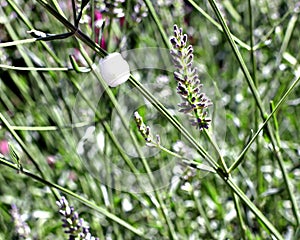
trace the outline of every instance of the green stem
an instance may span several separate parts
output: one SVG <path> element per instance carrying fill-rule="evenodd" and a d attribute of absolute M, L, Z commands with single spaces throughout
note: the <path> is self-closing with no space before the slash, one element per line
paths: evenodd
<path fill-rule="evenodd" d="M 22 10 L 18 8 L 15 2 L 11 0 L 7 0 L 7 1 L 9 4 L 21 19 L 26 26 L 30 29 L 32 29 L 34 28 L 32 24 L 30 22 L 27 17 L 22 11 Z M 41 42 L 42 45 L 55 61 L 57 63 L 61 66 L 62 66 L 61 62 L 60 60 L 52 50 L 45 42 Z M 30 39 L 24 40 L 29 42 L 35 40 L 33 41 L 37 41 L 36 37 L 35 39 Z M 19 40 L 22 41 L 24 41 L 23 40 Z"/>
<path fill-rule="evenodd" d="M 225 161 L 217 144 L 206 129 L 204 129 L 204 132 L 207 138 L 213 146 L 219 157 L 221 165 L 223 169 L 226 173 L 228 172 L 228 168 Z"/>
<path fill-rule="evenodd" d="M 0 119 L 3 123 L 4 125 L 12 135 L 24 151 L 27 155 L 43 179 L 46 179 L 44 172 L 42 170 L 39 165 L 38 161 L 35 160 L 34 156 L 26 145 L 16 132 L 12 129 L 10 124 L 7 120 L 3 115 L 4 114 L 0 113 Z M 52 193 L 53 193 L 56 199 L 56 200 L 60 199 L 60 196 L 58 192 L 53 190 L 52 188 Z"/>
<path fill-rule="evenodd" d="M 171 46 L 171 43 L 170 45 L 169 39 L 160 21 L 158 17 L 151 1 L 149 0 L 144 0 L 145 3 L 149 11 L 149 12 L 158 28 L 159 31 L 163 41 L 166 47 L 167 46 L 170 50 Z"/>
<path fill-rule="evenodd" d="M 280 138 L 279 127 L 277 119 L 277 115 L 275 111 L 272 117 L 274 122 L 275 136 L 278 146 L 281 148 L 281 143 Z M 272 101 L 274 100 L 270 101 L 270 108 L 271 112 L 273 112 L 275 107 L 274 105 L 274 101 Z"/>
<path fill-rule="evenodd" d="M 121 106 L 118 103 L 114 95 L 101 76 L 100 73 L 93 68 L 94 64 L 80 44 L 80 49 L 85 59 L 89 65 L 97 79 L 104 88 L 114 106 L 115 109 L 120 118 L 124 128 L 126 129 L 129 134 L 135 148 L 140 157 L 142 162 L 145 169 L 151 185 L 161 209 L 164 218 L 168 226 L 170 236 L 174 239 L 178 239 L 172 222 L 167 211 L 167 209 L 162 199 L 155 186 L 155 179 L 153 175 L 150 167 L 139 147 L 136 139 L 134 135 L 129 128 L 126 120 L 121 110 Z M 138 172 L 135 168 L 131 161 L 127 156 L 123 156 L 126 161 L 133 170 L 138 177 Z M 98 112 L 95 108 L 94 111 Z M 143 186 L 142 182 L 140 186 Z M 139 177 L 136 178 L 139 179 Z M 147 191 L 147 189 L 144 190 Z"/>
<path fill-rule="evenodd" d="M 282 238 L 276 229 L 262 214 L 255 206 L 237 186 L 230 180 L 228 180 L 228 175 L 219 170 L 219 166 L 216 162 L 199 144 L 189 133 L 166 109 L 163 105 L 159 102 L 138 82 L 131 76 L 128 81 L 141 92 L 152 104 L 158 111 L 162 113 L 177 130 L 185 137 L 206 161 L 216 170 L 219 175 L 234 191 L 238 192 L 240 197 L 259 219 L 264 219 L 262 221 L 265 225 L 278 239 L 282 239 Z M 103 50 L 78 29 L 77 29 L 64 18 L 60 15 L 50 6 L 49 6 L 45 0 L 36 0 L 44 7 L 72 32 L 74 32 L 74 35 L 84 42 L 90 47 L 98 54 L 103 57 L 108 54 Z"/>
<path fill-rule="evenodd" d="M 245 77 L 248 85 L 250 89 L 255 100 L 257 106 L 260 112 L 261 117 L 264 121 L 266 118 L 266 112 L 264 108 L 258 91 L 251 76 L 245 63 L 233 39 L 229 29 L 216 4 L 215 0 L 209 0 L 210 4 L 214 11 L 224 31 L 224 33 L 231 47 Z M 268 121 L 266 124 L 266 132 L 270 139 L 272 146 L 274 155 L 278 162 L 280 166 L 283 176 L 286 171 L 281 163 L 283 162 L 283 160 L 275 139 L 273 131 L 270 126 Z M 300 215 L 296 210 L 298 209 L 296 201 L 292 191 L 288 190 L 289 195 L 292 205 L 293 213 L 298 225 L 300 222 Z M 284 178 L 287 189 L 290 189 L 291 185 L 288 178 Z"/>
<path fill-rule="evenodd" d="M 235 207 L 237 213 L 237 217 L 239 221 L 239 225 L 241 230 L 242 235 L 242 239 L 246 239 L 246 226 L 243 220 L 243 219 L 240 207 L 239 200 L 239 199 L 235 193 L 233 193 L 233 199 Z"/>
<path fill-rule="evenodd" d="M 215 26 L 218 27 L 216 28 L 222 32 L 223 32 L 222 26 L 216 21 L 208 14 L 199 6 L 192 0 L 187 0 L 187 2 L 188 2 L 200 13 L 210 22 Z M 251 47 L 242 41 L 237 37 L 232 34 L 232 36 L 235 42 L 240 46 L 248 50 L 251 50 Z"/>
<path fill-rule="evenodd" d="M 211 239 L 216 239 L 215 235 L 214 237 L 214 232 L 211 227 L 211 224 L 204 209 L 200 200 L 199 197 L 197 197 L 195 193 L 196 192 L 193 188 L 190 192 L 191 195 L 193 200 L 195 201 L 196 207 L 198 211 L 200 216 L 204 219 L 206 229 L 207 229 L 209 236 L 210 234 Z"/>
<path fill-rule="evenodd" d="M 63 67 L 18 67 L 6 65 L 0 64 L 0 68 L 12 70 L 21 71 L 54 71 L 74 71 L 74 69 L 73 68 Z M 85 67 L 84 67 L 80 67 L 79 70 L 81 71 L 85 71 L 89 69 Z"/>
<path fill-rule="evenodd" d="M 12 125 L 10 126 L 13 130 L 18 131 L 54 131 L 66 129 L 80 128 L 81 127 L 89 126 L 95 122 L 79 122 L 81 123 L 77 123 L 63 126 L 12 126 Z"/>
<path fill-rule="evenodd" d="M 34 42 L 39 40 L 35 39 L 37 38 L 31 38 L 29 39 L 19 40 L 8 42 L 0 43 L 0 48 L 9 47 L 14 46 L 21 45 Z"/>
<path fill-rule="evenodd" d="M 156 147 L 168 154 L 182 160 L 183 162 L 184 163 L 191 167 L 196 168 L 200 170 L 207 171 L 214 173 L 216 173 L 216 171 L 212 168 L 206 165 L 202 164 L 201 163 L 194 160 L 188 159 L 160 145 L 155 142 L 151 141 L 152 144 Z"/>
<path fill-rule="evenodd" d="M 254 47 L 255 40 L 254 37 L 254 23 L 252 7 L 252 0 L 248 0 L 249 17 L 250 33 L 250 44 L 251 48 L 250 53 L 252 68 L 252 75 L 256 88 L 258 88 L 258 83 L 257 74 L 256 68 L 257 70 L 256 61 Z M 255 152 L 256 164 L 257 186 L 257 192 L 260 193 L 262 188 L 263 182 L 263 176 L 261 170 L 261 166 L 260 149 L 259 138 L 256 138 L 256 148 Z M 254 108 L 254 128 L 257 129 L 259 128 L 259 113 L 257 109 L 258 108 Z"/>
<path fill-rule="evenodd" d="M 234 192 L 250 209 L 256 216 L 266 227 L 278 240 L 283 240 L 283 238 L 276 228 L 272 225 L 272 224 L 261 212 L 249 199 L 240 189 L 232 180 L 230 176 L 229 177 L 227 183 Z"/>
<path fill-rule="evenodd" d="M 38 176 L 23 168 L 23 169 L 20 173 L 25 175 L 49 187 L 60 191 L 64 193 L 73 197 L 92 209 L 101 214 L 131 231 L 140 237 L 144 238 L 144 233 L 140 230 L 134 227 L 125 221 L 113 214 L 112 214 L 104 208 L 98 206 L 93 203 L 93 202 L 86 199 L 61 186 L 46 180 L 43 178 Z M 19 170 L 17 165 L 10 162 L 4 158 L 0 156 L 0 163 L 9 167 L 16 170 Z"/>
<path fill-rule="evenodd" d="M 285 101 L 290 94 L 295 88 L 298 83 L 300 82 L 300 78 L 299 78 L 295 80 L 287 91 L 281 98 L 279 102 L 277 104 L 273 109 L 273 110 L 268 116 L 264 122 L 258 130 L 253 136 L 246 146 L 245 146 L 243 150 L 239 155 L 236 160 L 229 169 L 229 173 L 231 173 L 241 162 L 246 152 L 248 151 L 252 144 L 258 136 L 259 134 L 265 127 L 269 121 L 277 111 L 279 108 Z"/>
<path fill-rule="evenodd" d="M 288 44 L 291 38 L 293 32 L 295 28 L 296 23 L 298 19 L 299 13 L 294 13 L 290 19 L 289 23 L 288 24 L 286 32 L 285 32 L 283 41 L 277 58 L 276 61 L 276 65 L 279 65 L 282 59 L 283 54 L 286 50 L 288 46 Z"/>

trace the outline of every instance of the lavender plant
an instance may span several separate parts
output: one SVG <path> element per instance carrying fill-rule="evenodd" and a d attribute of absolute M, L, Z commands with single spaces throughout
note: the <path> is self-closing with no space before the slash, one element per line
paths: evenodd
<path fill-rule="evenodd" d="M 172 47 L 170 51 L 176 70 L 174 73 L 174 79 L 178 82 L 177 91 L 181 97 L 183 101 L 179 105 L 180 109 L 179 111 L 185 113 L 189 115 L 191 124 L 200 130 L 207 129 L 211 120 L 208 116 L 207 108 L 212 104 L 211 100 L 201 91 L 203 85 L 200 81 L 197 70 L 193 65 L 193 61 L 194 57 L 192 44 L 187 46 L 187 40 L 188 38 L 186 34 L 183 34 L 182 28 L 178 28 L 178 26 L 174 24 L 174 36 L 170 40 Z"/>
<path fill-rule="evenodd" d="M 65 229 L 65 233 L 69 234 L 69 240 L 98 240 L 99 238 L 92 236 L 90 232 L 89 231 L 89 227 L 87 223 L 81 218 L 79 218 L 79 214 L 74 210 L 74 207 L 70 206 L 66 198 L 62 197 L 59 201 L 56 202 L 59 208 L 60 208 L 59 212 L 62 217 L 63 225 Z"/>
<path fill-rule="evenodd" d="M 19 239 L 28 239 L 29 235 L 30 237 L 31 230 L 27 223 L 23 220 L 16 205 L 14 204 L 12 204 L 11 207 L 11 212 L 10 210 L 11 215 L 15 228 L 15 233 Z"/>
<path fill-rule="evenodd" d="M 159 146 L 160 144 L 160 139 L 159 135 L 156 135 L 156 142 L 153 138 L 150 127 L 144 124 L 143 119 L 139 114 L 140 113 L 136 112 L 134 114 L 135 121 L 137 125 L 139 131 L 142 135 L 147 143 L 148 146 L 154 146 L 152 145 Z"/>
<path fill-rule="evenodd" d="M 137 0 L 133 7 L 133 11 L 132 12 L 131 17 L 134 22 L 139 23 L 143 20 L 142 19 L 147 17 L 148 15 L 148 9 L 147 9 L 145 4 L 144 1 L 138 0 Z"/>
<path fill-rule="evenodd" d="M 125 16 L 124 10 L 122 4 L 126 1 L 124 0 L 120 0 L 112 1 L 108 0 L 106 1 L 102 1 L 100 5 L 100 10 L 103 14 L 115 17 L 120 18 Z"/>
<path fill-rule="evenodd" d="M 34 1 L 21 1 L 6 0 L 1 3 L 0 51 L 5 58 L 1 63 L 0 112 L 0 133 L 2 138 L 7 128 L 18 142 L 26 141 L 22 148 L 38 165 L 43 164 L 43 155 L 59 155 L 64 160 L 52 167 L 49 177 L 35 175 L 27 171 L 28 164 L 24 161 L 24 170 L 14 177 L 21 166 L 16 158 L 14 164 L 0 155 L 2 182 L 11 184 L 1 184 L 1 190 L 5 196 L 26 197 L 30 194 L 36 196 L 35 182 L 27 181 L 29 188 L 24 188 L 24 175 L 50 187 L 56 186 L 61 193 L 63 187 L 51 183 L 60 182 L 58 178 L 68 172 L 70 168 L 83 177 L 72 190 L 63 190 L 76 195 L 75 191 L 82 192 L 89 197 L 107 203 L 103 207 L 92 206 L 94 210 L 112 221 L 103 227 L 104 238 L 119 239 L 151 238 L 156 239 L 217 239 L 221 238 L 236 239 L 299 239 L 299 220 L 297 182 L 299 175 L 297 169 L 298 157 L 297 153 L 299 129 L 297 123 L 297 95 L 289 94 L 297 88 L 295 83 L 286 91 L 294 76 L 298 78 L 296 55 L 298 51 L 297 31 L 298 5 L 291 1 L 274 1 L 267 5 L 258 1 L 232 1 L 231 5 L 209 1 L 219 21 L 215 21 L 209 8 L 205 4 L 192 1 L 145 1 L 149 16 L 145 24 L 136 24 L 134 31 L 142 34 L 130 34 L 131 25 L 123 22 L 129 20 L 135 21 L 135 11 L 140 15 L 143 10 L 130 1 L 80 1 L 87 4 L 80 23 L 87 23 L 87 30 L 73 26 L 69 7 L 56 12 L 63 2 L 69 3 L 74 1 Z M 222 66 L 216 77 L 222 75 L 224 85 L 218 86 L 227 98 L 235 100 L 225 104 L 226 115 L 235 121 L 228 121 L 224 128 L 232 130 L 222 148 L 222 153 L 228 160 L 228 164 L 234 160 L 228 171 L 222 170 L 216 162 L 181 125 L 177 119 L 132 76 L 129 82 L 138 89 L 175 128 L 181 132 L 188 145 L 210 163 L 215 171 L 224 181 L 223 185 L 212 175 L 203 181 L 198 179 L 199 175 L 195 170 L 200 164 L 192 159 L 188 162 L 196 176 L 187 174 L 182 180 L 192 184 L 185 184 L 182 192 L 175 183 L 166 189 L 159 189 L 156 194 L 128 194 L 131 210 L 119 204 L 124 194 L 104 187 L 102 182 L 94 180 L 88 171 L 82 172 L 82 165 L 67 160 L 78 158 L 70 143 L 73 136 L 69 131 L 59 131 L 60 127 L 72 125 L 63 115 L 71 106 L 78 91 L 83 96 L 88 93 L 76 87 L 82 80 L 82 74 L 73 74 L 66 70 L 66 49 L 78 48 L 79 42 L 72 39 L 77 37 L 96 52 L 103 57 L 104 51 L 92 44 L 94 39 L 90 39 L 93 23 L 87 17 L 94 9 L 95 13 L 96 42 L 118 42 L 106 48 L 105 44 L 99 45 L 109 52 L 120 49 L 119 38 L 123 39 L 127 49 L 139 46 L 161 46 L 160 38 L 152 38 L 159 32 L 167 48 L 169 40 L 164 31 L 164 27 L 171 25 L 175 18 L 183 19 L 191 32 L 202 29 L 192 37 L 201 38 L 205 32 L 213 35 L 207 37 L 213 46 L 205 49 L 209 71 L 213 73 L 219 66 L 212 57 L 221 54 Z M 182 100 L 180 110 L 190 116 L 194 126 L 205 134 L 210 124 L 207 99 L 203 104 L 203 87 L 196 72 L 197 84 L 192 83 L 193 48 L 189 46 L 186 35 L 177 27 L 174 33 L 173 57 L 178 66 L 174 74 Z M 66 31 L 73 33 L 72 38 L 62 44 L 55 42 L 46 45 L 41 41 L 35 44 L 23 33 L 31 29 L 30 25 L 52 33 Z M 111 129 L 104 124 L 104 142 L 106 156 L 115 158 L 122 153 L 120 144 L 111 137 Z M 273 127 L 271 119 L 274 112 L 260 119 L 258 112 L 266 115 L 260 100 L 261 96 L 266 103 L 270 97 L 279 102 L 275 109 L 279 109 L 278 118 L 279 127 Z M 79 225 L 78 215 L 70 213 L 75 211 L 64 202 L 63 213 L 66 229 L 70 232 L 69 226 L 73 221 L 75 226 Z M 3 213 L 0 223 L 0 239 L 8 239 L 10 222 Z M 149 145 L 153 139 L 150 129 L 137 115 L 139 129 Z M 24 204 L 29 203 L 42 210 L 52 211 L 43 201 L 25 198 Z M 235 56 L 249 85 L 232 76 L 240 76 L 241 70 L 234 64 Z M 178 133 L 170 128 L 165 131 L 170 141 L 177 139 Z M 39 231 L 43 233 L 55 230 L 49 220 Z M 231 33 L 222 12 L 222 7 L 229 13 L 226 17 L 236 36 Z M 93 110 L 98 119 L 109 119 L 99 109 Z M 280 138 L 274 140 L 265 136 L 274 129 Z M 157 162 L 162 165 L 170 159 L 163 153 Z M 243 48 L 243 56 L 251 55 L 252 61 L 244 62 L 239 50 Z M 99 6 L 103 3 L 112 3 L 111 7 L 101 12 Z M 245 148 L 250 128 L 256 132 Z M 232 47 L 232 52 L 221 38 L 223 32 Z M 167 169 L 170 173 L 179 175 L 177 166 L 173 169 Z M 44 73 L 39 75 L 34 67 L 38 64 Z M 109 169 L 114 161 L 107 161 L 104 170 Z M 251 46 L 239 39 L 252 39 Z M 49 21 L 50 13 L 60 21 Z M 127 162 L 136 164 L 139 160 L 131 158 Z M 259 133 L 268 128 L 263 139 Z M 101 105 L 107 106 L 107 100 L 102 98 Z M 89 106 L 93 106 L 86 95 L 85 99 Z M 149 162 L 151 169 L 159 164 Z M 113 20 L 120 17 L 119 24 L 115 24 Z M 287 96 L 294 98 L 284 104 Z M 269 152 L 271 146 L 275 149 L 274 154 Z M 70 13 L 67 20 L 62 13 Z M 2 154 L 8 150 L 6 143 Z M 190 155 L 178 152 L 191 159 Z M 129 229 L 124 237 L 124 228 Z M 39 233 L 41 239 L 48 238 Z M 236 152 L 242 153 L 235 159 Z M 78 6 L 77 17 L 82 4 Z M 57 79 L 63 79 L 59 86 Z M 72 86 L 65 92 L 65 86 Z M 141 165 L 136 165 L 137 173 Z M 10 167 L 15 171 L 5 171 Z M 252 84 L 251 74 L 256 85 Z M 24 22 L 29 29 L 24 29 Z M 86 206 L 91 206 L 86 199 Z M 281 160 L 276 164 L 275 158 Z M 281 153 L 286 160 L 282 161 Z M 29 72 L 23 74 L 25 68 Z M 79 108 L 85 112 L 90 110 Z M 33 123 L 35 131 L 31 131 Z M 22 51 L 24 43 L 26 50 Z M 249 96 L 249 86 L 252 91 Z M 286 183 L 286 188 L 281 184 Z"/>
<path fill-rule="evenodd" d="M 99 5 L 100 12 L 105 15 L 117 18 L 121 18 L 125 16 L 125 9 L 126 1 L 124 0 L 118 0 L 116 1 L 102 1 Z M 131 1 L 130 5 L 132 6 L 132 11 L 131 18 L 135 23 L 139 23 L 143 20 L 142 19 L 148 16 L 148 10 L 143 0 L 137 0 L 135 1 Z"/>

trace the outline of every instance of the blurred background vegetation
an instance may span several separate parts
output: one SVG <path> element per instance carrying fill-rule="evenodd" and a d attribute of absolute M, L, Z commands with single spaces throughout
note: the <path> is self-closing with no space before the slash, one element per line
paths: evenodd
<path fill-rule="evenodd" d="M 0 110 L 26 145 L 48 180 L 92 201 L 144 232 L 144 238 L 170 239 L 170 224 L 178 239 L 271 239 L 269 234 L 250 211 L 241 202 L 241 210 L 246 228 L 244 235 L 237 217 L 232 194 L 222 180 L 215 174 L 185 168 L 178 159 L 146 147 L 130 115 L 127 126 L 136 136 L 140 149 L 146 153 L 148 163 L 152 171 L 166 167 L 169 172 L 157 179 L 157 192 L 141 192 L 141 186 L 136 187 L 140 192 L 130 192 L 123 188 L 124 178 L 111 170 L 111 164 L 125 171 L 133 172 L 122 153 L 127 155 L 132 147 L 128 146 L 129 130 L 124 126 L 119 126 L 118 119 L 114 115 L 114 106 L 102 88 L 94 89 L 95 76 L 91 73 L 75 72 L 68 56 L 73 55 L 76 62 L 80 67 L 89 67 L 83 56 L 83 50 L 97 65 L 100 59 L 93 51 L 74 37 L 50 41 L 39 41 L 7 46 L 1 44 L 32 38 L 27 31 L 34 29 L 53 34 L 67 33 L 66 28 L 42 7 L 36 0 L 0 0 Z M 223 33 L 194 7 L 189 0 L 161 1 L 151 1 L 167 36 L 172 36 L 174 23 L 183 28 L 195 50 L 194 55 L 206 93 L 215 104 L 210 113 L 213 118 L 212 132 L 229 167 L 245 146 L 251 134 L 263 122 L 258 113 L 257 107 L 234 55 Z M 299 39 L 298 16 L 300 5 L 295 1 L 242 1 L 218 1 L 218 5 L 232 32 L 243 44 L 237 44 L 254 79 L 266 109 L 270 112 L 270 101 L 277 103 L 295 78 L 299 77 Z M 167 48 L 147 7 L 143 1 L 101 1 L 91 0 L 84 11 L 79 26 L 82 31 L 108 52 L 123 52 L 138 48 Z M 260 135 L 246 155 L 243 162 L 232 175 L 236 183 L 286 239 L 293 239 L 298 227 L 293 214 L 281 171 L 270 148 L 270 141 L 266 135 Z M 28 239 L 66 239 L 54 197 L 47 186 L 2 165 L 0 172 L 0 239 L 18 239 L 16 232 L 12 231 L 11 204 L 15 204 L 31 229 Z M 277 113 L 278 129 L 272 119 L 271 124 L 276 131 L 284 162 L 296 199 L 299 205 L 300 176 L 299 165 L 300 145 L 299 141 L 300 91 L 297 87 Z M 135 90 L 128 86 L 112 89 L 121 108 L 129 114 L 138 109 L 153 132 L 161 135 L 163 146 L 193 159 L 201 159 L 181 137 L 179 133 Z M 172 73 L 158 69 L 133 71 L 133 75 L 187 127 L 195 138 L 209 150 L 203 134 L 192 128 L 184 115 L 178 113 L 179 98 L 176 94 L 176 85 Z M 87 207 L 70 197 L 69 201 L 90 225 L 92 234 L 102 239 L 137 239 L 141 238 L 122 226 Z M 0 150 L 4 157 L 9 158 L 7 143 L 12 143 L 21 158 L 23 167 L 39 175 L 33 164 L 3 123 L 0 126 Z M 73 23 L 72 2 L 68 0 L 49 1 L 50 5 L 59 7 L 69 21 Z M 140 158 L 135 157 L 135 151 L 128 158 L 139 172 L 146 173 Z M 82 102 L 81 91 L 92 101 L 99 99 L 95 104 L 97 115 Z M 84 150 L 79 150 L 79 142 L 91 126 L 95 128 L 93 139 L 83 139 Z M 198 4 L 211 18 L 217 20 L 208 2 L 202 1 Z M 253 64 L 249 48 L 252 35 L 255 47 Z M 253 30 L 249 18 L 249 2 L 252 6 Z M 169 225 L 161 209 L 162 204 L 167 209 Z M 75 87 L 86 84 L 88 91 L 82 91 Z M 29 70 L 33 68 L 54 68 L 47 71 Z M 26 69 L 8 69 L 12 66 Z M 115 146 L 124 147 L 123 152 Z M 158 194 L 163 204 L 156 199 Z M 76 1 L 79 10 L 81 2 Z M 33 130 L 28 127 L 42 127 Z M 118 145 L 112 140 L 116 137 Z"/>

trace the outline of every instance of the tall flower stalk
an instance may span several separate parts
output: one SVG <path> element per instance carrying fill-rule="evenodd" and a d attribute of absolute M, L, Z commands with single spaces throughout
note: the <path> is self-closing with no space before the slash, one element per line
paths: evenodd
<path fill-rule="evenodd" d="M 201 91 L 203 85 L 202 85 L 198 76 L 197 69 L 193 67 L 193 61 L 194 57 L 193 52 L 194 51 L 192 45 L 187 45 L 187 34 L 183 34 L 182 28 L 178 28 L 178 26 L 174 24 L 174 36 L 169 39 L 172 45 L 172 49 L 170 51 L 176 70 L 174 73 L 174 77 L 178 84 L 177 89 L 177 93 L 181 95 L 182 101 L 179 105 L 180 109 L 179 111 L 185 113 L 189 115 L 191 124 L 200 130 L 208 129 L 211 120 L 208 116 L 207 108 L 212 104 L 211 100 Z"/>

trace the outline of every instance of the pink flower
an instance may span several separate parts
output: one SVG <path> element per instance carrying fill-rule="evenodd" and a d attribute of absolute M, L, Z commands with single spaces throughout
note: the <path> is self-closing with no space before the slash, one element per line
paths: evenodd
<path fill-rule="evenodd" d="M 7 155 L 9 152 L 8 141 L 6 140 L 1 140 L 0 143 L 0 153 L 4 155 Z"/>
<path fill-rule="evenodd" d="M 99 43 L 99 35 L 101 27 L 103 23 L 103 17 L 102 13 L 98 10 L 97 9 L 94 13 L 95 19 L 95 30 L 94 28 L 95 34 L 95 42 Z M 106 50 L 106 43 L 104 38 L 102 35 L 102 38 L 100 40 L 100 47 Z"/>
<path fill-rule="evenodd" d="M 100 20 L 103 18 L 101 12 L 99 10 L 95 10 L 94 14 L 95 16 L 95 21 Z"/>
<path fill-rule="evenodd" d="M 56 161 L 56 160 L 55 156 L 49 155 L 51 156 L 47 156 L 46 160 L 48 165 L 52 168 L 54 168 Z"/>

